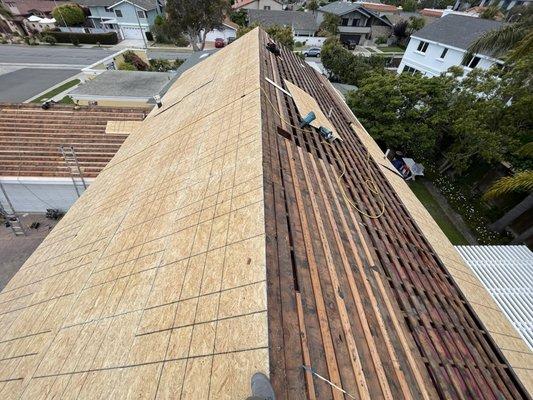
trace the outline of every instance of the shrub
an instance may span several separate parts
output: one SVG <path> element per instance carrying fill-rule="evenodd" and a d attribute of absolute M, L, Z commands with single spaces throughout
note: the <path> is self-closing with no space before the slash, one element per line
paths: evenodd
<path fill-rule="evenodd" d="M 150 69 L 152 71 L 164 72 L 173 68 L 173 67 L 170 61 L 163 59 L 151 59 L 150 61 L 149 59 Z"/>
<path fill-rule="evenodd" d="M 185 61 L 186 60 L 180 59 L 176 59 L 173 64 L 173 68 L 176 69 L 180 67 Z"/>
<path fill-rule="evenodd" d="M 75 37 L 74 36 L 71 40 L 71 43 L 75 46 L 79 46 L 80 42 L 79 38 Z"/>
<path fill-rule="evenodd" d="M 134 65 L 130 63 L 126 62 L 123 62 L 118 65 L 118 70 L 131 71 L 136 71 L 136 69 Z"/>
<path fill-rule="evenodd" d="M 78 43 L 85 44 L 96 44 L 98 43 L 108 45 L 113 45 L 118 43 L 118 38 L 116 32 L 96 33 L 98 34 L 88 33 L 75 33 L 67 32 L 51 31 L 46 33 L 52 36 L 56 39 L 58 43 L 73 43 L 73 39 L 76 38 Z"/>
<path fill-rule="evenodd" d="M 378 37 L 377 39 L 376 37 L 375 44 L 379 45 L 380 44 L 386 44 L 387 42 L 387 38 L 385 37 Z"/>
<path fill-rule="evenodd" d="M 295 47 L 303 47 L 304 45 L 304 43 L 299 41 L 297 41 L 294 43 Z"/>
<path fill-rule="evenodd" d="M 51 45 L 55 45 L 57 43 L 57 39 L 53 36 L 49 35 L 44 35 L 42 39 L 42 41 L 43 41 Z"/>
<path fill-rule="evenodd" d="M 151 67 L 135 53 L 132 51 L 126 51 L 123 55 L 125 63 L 133 65 L 136 70 L 141 71 L 146 71 Z"/>
<path fill-rule="evenodd" d="M 79 5 L 72 3 L 68 3 L 59 6 L 53 9 L 52 14 L 58 23 L 69 26 L 74 26 L 81 25 L 85 20 L 85 15 L 82 9 Z"/>

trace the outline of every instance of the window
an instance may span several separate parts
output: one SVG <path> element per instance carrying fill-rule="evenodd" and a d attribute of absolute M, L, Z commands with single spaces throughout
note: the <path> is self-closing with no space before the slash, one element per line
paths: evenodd
<path fill-rule="evenodd" d="M 137 14 L 140 19 L 146 19 L 146 15 L 145 11 L 141 10 L 137 10 Z"/>
<path fill-rule="evenodd" d="M 448 51 L 448 48 L 444 48 L 440 56 L 440 59 L 444 59 Z"/>
<path fill-rule="evenodd" d="M 425 53 L 429 45 L 429 43 L 428 42 L 420 41 L 419 45 L 418 46 L 417 51 L 422 52 L 420 53 Z"/>
<path fill-rule="evenodd" d="M 353 19 L 352 22 L 352 26 L 355 27 L 359 26 L 360 19 Z"/>
<path fill-rule="evenodd" d="M 109 13 L 113 13 L 113 10 L 107 7 L 105 7 L 105 11 Z"/>
<path fill-rule="evenodd" d="M 267 10 L 271 10 L 271 7 L 269 6 L 264 6 L 264 8 L 262 9 Z"/>
<path fill-rule="evenodd" d="M 421 71 L 417 70 L 417 69 L 407 65 L 406 64 L 402 72 L 408 73 L 412 75 L 417 74 L 421 74 Z"/>
<path fill-rule="evenodd" d="M 348 18 L 343 18 L 341 24 L 343 26 L 348 26 L 349 20 Z"/>
<path fill-rule="evenodd" d="M 121 18 L 123 16 L 121 10 L 116 10 L 114 11 L 116 16 L 117 17 Z"/>
<path fill-rule="evenodd" d="M 462 63 L 463 66 L 470 68 L 474 68 L 478 65 L 480 61 L 480 57 L 476 56 L 470 56 L 466 58 L 465 59 Z"/>

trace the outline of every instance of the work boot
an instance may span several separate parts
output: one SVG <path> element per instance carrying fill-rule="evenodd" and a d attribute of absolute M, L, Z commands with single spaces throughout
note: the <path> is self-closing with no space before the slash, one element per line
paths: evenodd
<path fill-rule="evenodd" d="M 251 382 L 251 386 L 252 396 L 246 400 L 275 400 L 275 394 L 269 379 L 265 374 L 258 372 L 252 376 Z"/>

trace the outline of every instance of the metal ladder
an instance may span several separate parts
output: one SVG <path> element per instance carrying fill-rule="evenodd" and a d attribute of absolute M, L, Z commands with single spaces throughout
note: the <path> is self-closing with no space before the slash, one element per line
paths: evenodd
<path fill-rule="evenodd" d="M 0 202 L 0 214 L 3 215 L 6 220 L 9 224 L 13 232 L 17 236 L 22 236 L 26 234 L 20 220 L 16 214 L 13 208 L 12 204 L 2 183 L 0 183 L 0 188 L 6 200 L 7 210 Z"/>
<path fill-rule="evenodd" d="M 79 165 L 77 157 L 73 147 L 71 146 L 63 146 L 62 144 L 59 148 L 62 154 L 66 164 L 72 180 L 75 189 L 78 197 L 82 196 L 81 195 L 78 185 L 80 182 L 84 189 L 87 189 L 87 186 L 83 176 L 83 174 Z"/>

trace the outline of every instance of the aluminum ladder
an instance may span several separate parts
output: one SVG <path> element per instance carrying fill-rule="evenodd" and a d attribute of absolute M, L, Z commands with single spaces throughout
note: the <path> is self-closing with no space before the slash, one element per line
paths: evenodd
<path fill-rule="evenodd" d="M 0 214 L 3 215 L 6 220 L 9 224 L 15 236 L 22 236 L 26 234 L 19 218 L 16 214 L 13 207 L 11 202 L 3 185 L 0 182 L 0 188 L 6 200 L 7 208 L 5 208 L 0 202 Z"/>
<path fill-rule="evenodd" d="M 73 183 L 75 189 L 78 197 L 82 196 L 81 195 L 79 187 L 78 187 L 80 183 L 86 191 L 87 186 L 82 172 L 75 152 L 73 146 L 63 146 L 62 144 L 59 148 L 65 161 L 67 167 Z"/>

